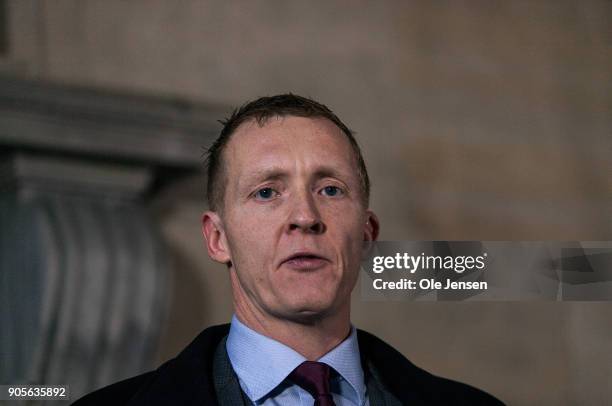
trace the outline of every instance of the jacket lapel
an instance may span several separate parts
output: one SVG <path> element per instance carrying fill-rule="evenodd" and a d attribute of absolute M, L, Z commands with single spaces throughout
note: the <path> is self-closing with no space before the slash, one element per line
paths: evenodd
<path fill-rule="evenodd" d="M 213 366 L 214 385 L 219 406 L 233 406 L 240 405 L 247 406 L 250 402 L 247 403 L 239 382 L 234 372 L 226 350 L 226 344 L 227 336 L 221 340 L 217 347 L 214 355 Z"/>

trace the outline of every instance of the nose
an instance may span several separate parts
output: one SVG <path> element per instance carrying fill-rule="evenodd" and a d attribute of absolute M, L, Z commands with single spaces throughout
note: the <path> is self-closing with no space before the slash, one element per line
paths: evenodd
<path fill-rule="evenodd" d="M 292 203 L 292 209 L 288 223 L 288 231 L 291 232 L 296 230 L 300 230 L 305 233 L 314 234 L 322 234 L 326 228 L 321 218 L 319 211 L 313 198 L 310 194 L 304 194 L 306 195 L 298 196 Z"/>

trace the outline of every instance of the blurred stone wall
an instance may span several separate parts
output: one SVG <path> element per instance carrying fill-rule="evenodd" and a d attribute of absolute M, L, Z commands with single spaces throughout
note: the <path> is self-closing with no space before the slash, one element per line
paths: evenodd
<path fill-rule="evenodd" d="M 8 0 L 9 54 L 0 60 L 2 70 L 29 77 L 90 86 L 169 95 L 232 105 L 263 95 L 290 91 L 316 98 L 332 107 L 358 134 L 373 181 L 372 205 L 382 221 L 382 239 L 612 240 L 612 1 L 469 1 L 348 1 L 322 2 L 246 1 L 242 2 L 198 1 Z M 388 340 L 417 364 L 435 373 L 458 379 L 488 390 L 510 404 L 597 405 L 612 399 L 612 303 L 362 303 L 357 292 L 354 298 L 354 323 Z M 151 208 L 159 219 L 175 260 L 173 313 L 160 343 L 159 362 L 173 356 L 205 325 L 227 321 L 231 313 L 228 281 L 224 269 L 208 261 L 199 230 L 199 217 L 204 207 L 201 177 L 172 186 Z"/>

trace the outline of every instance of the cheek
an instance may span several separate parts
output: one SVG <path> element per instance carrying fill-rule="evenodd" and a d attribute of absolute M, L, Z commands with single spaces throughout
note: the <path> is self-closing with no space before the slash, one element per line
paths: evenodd
<path fill-rule="evenodd" d="M 228 238 L 231 241 L 230 246 L 232 259 L 239 271 L 244 271 L 248 269 L 250 274 L 259 279 L 263 279 L 262 272 L 263 267 L 268 265 L 273 259 L 272 257 L 275 250 L 275 242 L 277 238 L 277 226 L 271 223 L 269 216 L 258 216 L 253 215 L 243 218 L 232 218 L 233 221 L 227 226 Z"/>
<path fill-rule="evenodd" d="M 343 247 L 341 247 L 344 254 L 345 267 L 351 272 L 356 274 L 360 266 L 362 253 L 365 228 L 361 221 L 359 219 L 345 224 L 344 233 L 342 236 L 341 241 L 343 241 Z"/>
<path fill-rule="evenodd" d="M 246 231 L 233 238 L 231 248 L 232 246 L 232 259 L 237 268 L 242 271 L 248 269 L 251 273 L 256 274 L 256 272 L 266 260 L 266 253 L 270 251 L 266 247 L 266 241 L 262 238 L 257 238 L 251 233 L 247 233 Z"/>
<path fill-rule="evenodd" d="M 336 230 L 344 244 L 348 244 L 352 245 L 357 242 L 361 242 L 364 238 L 365 226 L 365 216 L 361 210 L 354 207 L 346 208 L 345 206 L 344 210 L 340 210 L 330 213 L 328 218 L 332 220 L 332 228 Z"/>

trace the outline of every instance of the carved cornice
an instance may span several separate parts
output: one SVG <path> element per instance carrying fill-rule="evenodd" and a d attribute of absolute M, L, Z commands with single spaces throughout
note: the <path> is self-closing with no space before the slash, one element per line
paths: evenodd
<path fill-rule="evenodd" d="M 56 83 L 28 81 L 0 75 L 0 145 L 37 149 L 120 160 L 146 162 L 179 167 L 195 167 L 201 164 L 204 148 L 210 144 L 220 129 L 218 121 L 230 110 L 225 106 L 190 102 L 178 99 L 136 95 L 95 89 L 61 85 Z"/>

